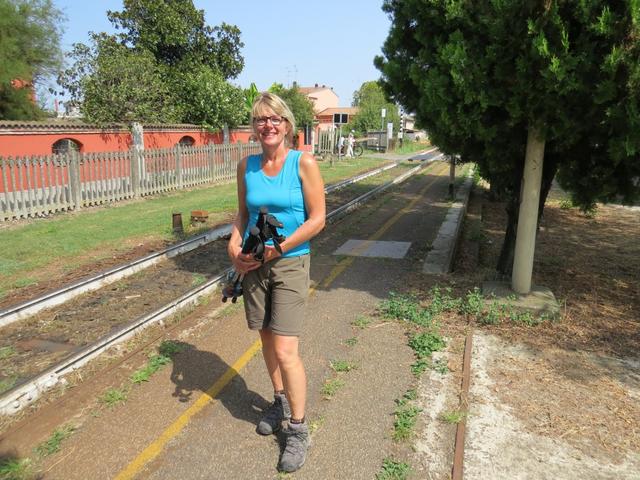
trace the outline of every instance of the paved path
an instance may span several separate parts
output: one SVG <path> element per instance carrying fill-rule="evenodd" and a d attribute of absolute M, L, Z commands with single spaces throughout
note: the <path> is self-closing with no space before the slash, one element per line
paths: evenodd
<path fill-rule="evenodd" d="M 396 448 L 391 436 L 395 403 L 415 382 L 409 368 L 414 359 L 402 329 L 394 323 L 377 322 L 362 330 L 352 323 L 375 318 L 376 305 L 421 272 L 423 261 L 447 213 L 448 165 L 437 162 L 351 216 L 327 229 L 313 244 L 312 276 L 315 286 L 309 302 L 307 319 L 302 340 L 302 352 L 307 370 L 309 390 L 308 417 L 314 426 L 313 443 L 306 466 L 292 477 L 308 479 L 373 479 L 384 461 Z M 241 307 L 223 308 L 217 299 L 191 313 L 183 322 L 192 327 L 176 338 L 189 348 L 175 357 L 172 367 L 160 371 L 148 382 L 131 390 L 125 403 L 113 409 L 98 409 L 90 402 L 75 414 L 78 430 L 65 442 L 63 450 L 45 463 L 46 479 L 130 478 L 151 479 L 279 479 L 276 469 L 280 448 L 276 437 L 260 437 L 254 428 L 272 393 L 254 334 L 246 329 Z M 366 240 L 410 245 L 403 258 L 378 258 L 332 254 L 349 240 Z M 358 367 L 339 376 L 328 367 L 333 360 L 348 360 Z M 326 380 L 338 378 L 344 384 L 330 400 L 321 391 Z M 137 366 L 134 360 L 112 374 L 114 381 L 124 381 Z"/>

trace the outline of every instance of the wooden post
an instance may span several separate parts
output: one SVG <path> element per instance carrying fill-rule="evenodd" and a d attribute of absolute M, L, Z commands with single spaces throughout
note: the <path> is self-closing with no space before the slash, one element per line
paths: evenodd
<path fill-rule="evenodd" d="M 140 195 L 140 164 L 141 156 L 139 150 L 133 145 L 130 150 L 130 181 L 131 181 L 133 197 L 138 199 Z"/>
<path fill-rule="evenodd" d="M 182 190 L 183 186 L 182 163 L 181 148 L 179 144 L 177 144 L 174 149 L 175 159 L 175 163 L 177 183 L 177 188 Z"/>
<path fill-rule="evenodd" d="M 79 210 L 82 206 L 81 190 L 79 168 L 79 162 L 78 153 L 74 151 L 70 151 L 67 155 L 67 159 L 69 180 L 71 197 L 74 209 Z"/>
<path fill-rule="evenodd" d="M 174 234 L 183 234 L 184 232 L 181 213 L 179 212 L 174 212 L 176 213 L 172 213 L 172 230 Z"/>

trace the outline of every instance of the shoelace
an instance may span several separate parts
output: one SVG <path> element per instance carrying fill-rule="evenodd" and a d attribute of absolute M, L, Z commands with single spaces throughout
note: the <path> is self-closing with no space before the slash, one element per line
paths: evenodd
<path fill-rule="evenodd" d="M 287 437 L 286 442 L 284 453 L 288 453 L 293 455 L 297 455 L 299 453 L 304 453 L 306 449 L 307 432 L 297 432 L 289 429 L 286 432 Z"/>

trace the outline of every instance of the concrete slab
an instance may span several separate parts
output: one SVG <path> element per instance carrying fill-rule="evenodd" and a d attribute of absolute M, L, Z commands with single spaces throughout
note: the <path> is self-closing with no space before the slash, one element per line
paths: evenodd
<path fill-rule="evenodd" d="M 519 309 L 525 310 L 540 314 L 543 313 L 554 315 L 559 314 L 560 307 L 552 291 L 546 287 L 540 286 L 532 286 L 530 293 L 525 295 L 519 294 L 512 290 L 510 284 L 506 282 L 490 281 L 482 283 L 482 293 L 485 297 L 492 296 L 497 300 L 501 302 L 508 303 Z"/>
<path fill-rule="evenodd" d="M 374 241 L 349 239 L 332 254 L 337 255 L 344 255 L 365 257 L 388 258 L 400 259 L 405 257 L 411 245 L 411 242 L 391 241 Z"/>

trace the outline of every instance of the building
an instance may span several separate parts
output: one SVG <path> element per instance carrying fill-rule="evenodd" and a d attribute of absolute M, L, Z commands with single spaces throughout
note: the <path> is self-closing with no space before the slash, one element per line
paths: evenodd
<path fill-rule="evenodd" d="M 324 85 L 319 85 L 316 83 L 314 87 L 298 87 L 299 91 L 310 99 L 314 105 L 314 111 L 316 114 L 329 108 L 339 107 L 339 98 L 332 88 Z"/>

